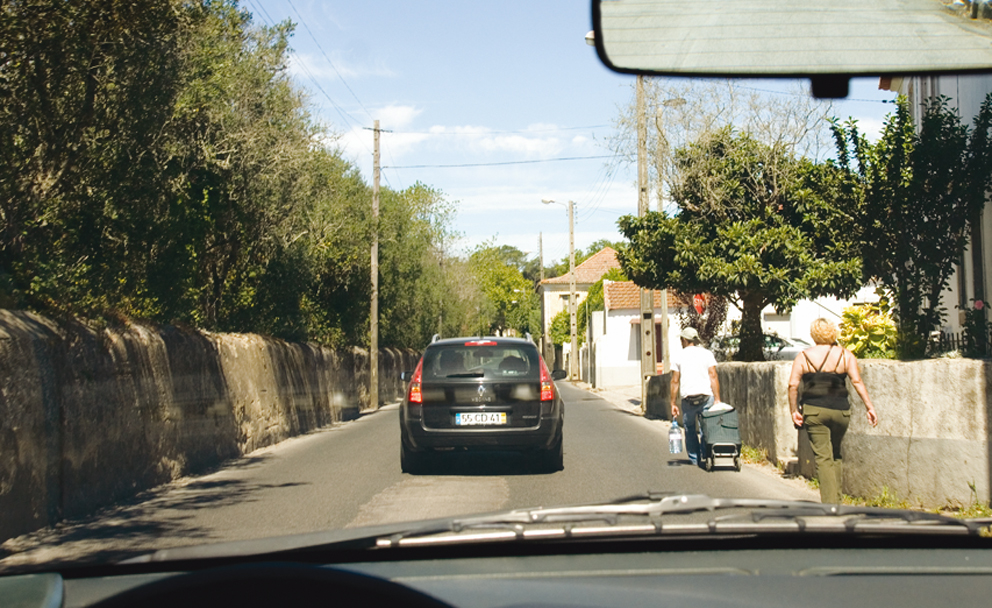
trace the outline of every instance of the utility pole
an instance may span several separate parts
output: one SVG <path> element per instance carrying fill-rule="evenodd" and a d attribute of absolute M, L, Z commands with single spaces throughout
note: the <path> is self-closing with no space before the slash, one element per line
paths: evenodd
<path fill-rule="evenodd" d="M 569 222 L 569 243 L 570 293 L 568 306 L 570 321 L 571 353 L 569 360 L 569 380 L 578 380 L 578 356 L 577 317 L 577 300 L 575 266 L 574 233 L 574 201 L 570 200 L 567 205 Z M 563 204 L 551 199 L 542 199 L 543 204 Z M 542 252 L 542 270 L 543 268 L 543 250 Z"/>
<path fill-rule="evenodd" d="M 646 413 L 647 407 L 649 378 L 657 373 L 655 346 L 654 315 L 654 291 L 641 288 L 640 296 L 641 377 L 641 409 Z M 637 76 L 636 85 L 637 139 L 638 191 L 638 215 L 642 218 L 649 210 L 647 154 L 646 145 L 647 135 L 644 86 L 643 76 Z"/>
<path fill-rule="evenodd" d="M 570 295 L 569 304 L 571 348 L 571 354 L 569 368 L 569 376 L 572 381 L 578 380 L 578 360 L 579 354 L 578 350 L 577 327 L 577 303 L 575 265 L 574 236 L 574 202 L 570 200 L 568 204 L 569 226 L 569 252 L 570 274 Z"/>
<path fill-rule="evenodd" d="M 379 399 L 378 346 L 378 233 L 380 173 L 380 122 L 375 119 L 373 128 L 374 134 L 373 169 L 372 223 L 371 266 L 371 298 L 370 321 L 370 382 L 369 389 L 371 409 L 378 409 Z"/>
<path fill-rule="evenodd" d="M 541 321 L 542 325 L 541 330 L 540 344 L 541 348 L 541 355 L 546 361 L 549 359 L 547 351 L 547 338 L 544 296 L 543 290 L 539 290 L 541 297 L 540 305 L 541 307 Z M 539 232 L 539 286 L 542 284 L 545 278 L 543 260 L 543 233 Z"/>
<path fill-rule="evenodd" d="M 543 233 L 539 233 L 539 266 L 540 264 L 539 273 L 540 280 L 542 283 L 545 278 L 543 262 Z"/>
<path fill-rule="evenodd" d="M 660 297 L 662 310 L 661 315 L 661 352 L 663 364 L 663 374 L 671 371 L 671 352 L 669 338 L 668 297 L 668 289 L 662 289 Z M 660 162 L 658 197 L 658 212 L 664 211 L 664 183 L 667 176 L 667 164 L 669 160 L 669 150 L 666 142 L 664 149 L 664 155 Z M 663 112 L 660 108 L 656 120 L 659 140 L 667 142 L 664 132 Z M 680 107 L 686 104 L 686 99 L 678 98 L 666 99 L 661 105 L 665 108 Z"/>

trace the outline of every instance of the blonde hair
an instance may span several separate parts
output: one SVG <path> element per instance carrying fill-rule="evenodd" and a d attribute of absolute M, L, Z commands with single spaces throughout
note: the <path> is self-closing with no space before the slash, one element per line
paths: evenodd
<path fill-rule="evenodd" d="M 816 344 L 832 344 L 836 342 L 839 332 L 838 326 L 830 320 L 823 318 L 818 318 L 811 323 L 810 333 L 812 338 Z"/>

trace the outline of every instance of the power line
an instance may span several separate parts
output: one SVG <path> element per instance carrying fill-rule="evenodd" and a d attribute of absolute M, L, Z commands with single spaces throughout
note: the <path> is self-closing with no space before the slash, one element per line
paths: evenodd
<path fill-rule="evenodd" d="M 382 168 L 399 169 L 432 168 L 459 168 L 476 167 L 497 166 L 530 164 L 597 159 L 612 158 L 611 154 L 604 156 L 564 157 L 558 158 L 515 161 L 511 161 L 487 163 L 453 164 L 435 165 L 418 165 L 396 166 L 384 167 Z"/>
<path fill-rule="evenodd" d="M 309 69 L 305 63 L 299 62 L 299 66 L 316 88 L 331 104 L 344 121 L 345 125 L 351 124 L 358 125 L 359 123 L 339 105 L 335 101 L 323 88 Z M 253 0 L 248 0 L 252 5 L 264 15 L 266 24 L 272 27 L 274 22 L 262 5 Z"/>
<path fill-rule="evenodd" d="M 587 126 L 561 127 L 542 129 L 512 130 L 459 131 L 399 131 L 396 133 L 411 135 L 439 135 L 462 136 L 471 136 L 475 137 L 493 134 L 523 134 L 553 132 L 583 130 L 609 127 L 612 125 L 591 125 Z"/>
<path fill-rule="evenodd" d="M 736 84 L 733 87 L 742 89 L 765 93 L 798 97 L 805 97 L 809 95 L 806 93 L 799 93 L 787 91 L 779 91 Z M 861 99 L 840 98 L 831 100 L 832 102 L 858 102 L 875 103 L 892 104 L 896 103 L 894 100 Z"/>
<path fill-rule="evenodd" d="M 308 33 L 321 54 L 334 71 L 342 83 L 363 110 L 371 120 L 371 115 L 351 88 L 324 50 L 291 0 L 286 0 L 289 5 L 300 20 L 300 23 Z"/>
<path fill-rule="evenodd" d="M 263 5 L 257 3 L 252 0 L 249 0 L 253 6 L 263 14 L 269 26 L 274 26 L 275 22 L 269 15 L 265 9 Z"/>

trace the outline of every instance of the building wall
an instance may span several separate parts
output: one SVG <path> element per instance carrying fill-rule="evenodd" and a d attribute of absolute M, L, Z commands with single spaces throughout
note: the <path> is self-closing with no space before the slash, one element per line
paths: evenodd
<path fill-rule="evenodd" d="M 636 385 L 640 383 L 640 337 L 639 326 L 631 322 L 639 318 L 639 310 L 613 310 L 606 313 L 604 318 L 605 332 L 594 341 L 595 381 L 594 387 L 601 388 Z M 681 349 L 679 338 L 679 324 L 674 310 L 669 310 L 669 347 L 673 355 Z M 656 313 L 656 323 L 660 322 L 660 314 Z"/>
<path fill-rule="evenodd" d="M 843 310 L 851 305 L 879 301 L 874 286 L 867 286 L 860 289 L 851 300 L 844 300 L 831 297 L 823 297 L 812 300 L 801 300 L 788 312 L 780 315 L 771 305 L 762 310 L 762 329 L 767 333 L 774 333 L 784 338 L 797 338 L 812 344 L 809 329 L 812 322 L 818 318 L 827 318 L 839 324 Z M 726 331 L 729 331 L 731 321 L 740 319 L 742 315 L 740 310 L 731 303 L 728 307 Z"/>

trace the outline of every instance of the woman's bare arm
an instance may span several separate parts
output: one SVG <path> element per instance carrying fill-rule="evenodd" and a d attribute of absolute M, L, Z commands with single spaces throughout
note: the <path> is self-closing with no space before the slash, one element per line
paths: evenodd
<path fill-rule="evenodd" d="M 801 360 L 805 357 L 801 354 L 794 359 L 790 376 L 788 388 L 788 393 L 790 412 L 793 421 L 796 426 L 802 426 L 803 418 L 798 409 L 798 390 L 804 370 L 804 362 Z"/>
<path fill-rule="evenodd" d="M 853 387 L 865 405 L 867 417 L 871 426 L 877 425 L 877 414 L 873 406 L 865 385 L 860 375 L 860 371 L 856 357 L 849 351 L 845 350 L 845 357 L 847 364 L 847 374 L 851 381 Z"/>

